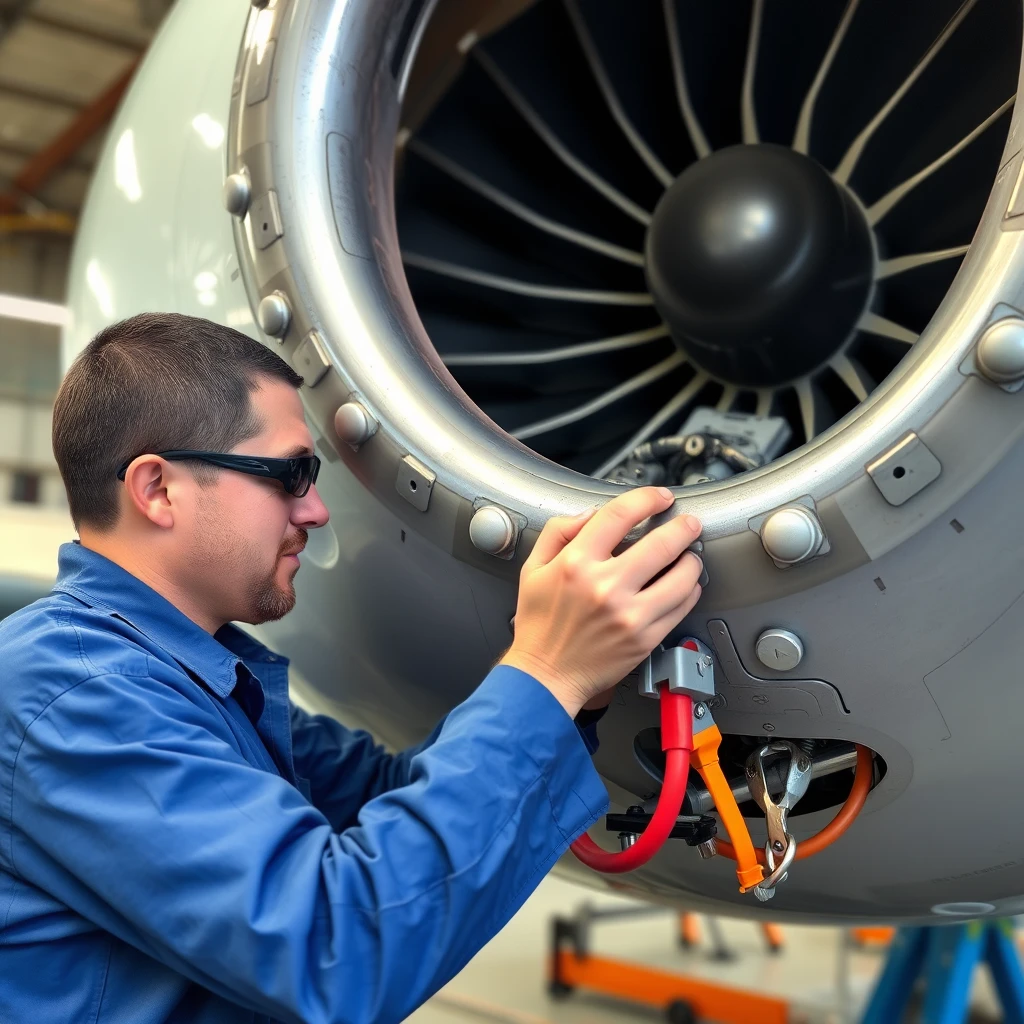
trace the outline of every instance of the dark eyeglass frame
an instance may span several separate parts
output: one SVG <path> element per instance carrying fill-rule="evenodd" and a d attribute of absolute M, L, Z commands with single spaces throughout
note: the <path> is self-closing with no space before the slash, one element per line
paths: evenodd
<path fill-rule="evenodd" d="M 286 492 L 296 497 L 303 497 L 316 482 L 321 464 L 320 459 L 314 455 L 283 458 L 264 457 L 197 450 L 171 450 L 153 453 L 169 461 L 200 461 L 222 468 L 251 475 L 275 480 L 281 483 Z M 117 478 L 123 481 L 131 460 L 118 469 Z"/>

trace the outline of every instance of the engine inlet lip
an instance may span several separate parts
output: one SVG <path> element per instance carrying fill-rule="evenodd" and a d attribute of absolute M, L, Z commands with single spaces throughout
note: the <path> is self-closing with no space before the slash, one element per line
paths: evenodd
<path fill-rule="evenodd" d="M 395 222 L 393 177 L 402 84 L 432 4 L 423 5 L 404 54 L 395 55 L 405 15 L 412 6 L 403 0 L 279 0 L 271 9 L 252 13 L 240 65 L 246 71 L 233 105 L 227 162 L 252 169 L 254 196 L 273 188 L 280 203 L 285 234 L 261 251 L 247 224 L 235 223 L 235 238 L 251 300 L 278 289 L 289 295 L 296 317 L 291 336 L 315 327 L 330 349 L 332 362 L 349 394 L 357 394 L 381 425 L 374 443 L 413 456 L 437 474 L 437 484 L 471 503 L 478 494 L 526 516 L 529 528 L 538 528 L 552 515 L 573 514 L 621 491 L 618 485 L 568 470 L 536 454 L 497 426 L 471 401 L 438 357 L 419 318 L 404 272 Z M 885 382 L 846 416 L 808 444 L 758 471 L 686 489 L 687 509 L 703 519 L 707 540 L 745 532 L 751 519 L 805 494 L 818 503 L 863 478 L 865 465 L 911 430 L 922 431 L 966 383 L 958 369 L 996 304 L 1017 293 L 1022 233 L 999 230 L 1016 180 L 1016 163 L 1008 174 L 1005 156 L 973 243 L 947 295 L 915 345 Z M 267 98 L 257 105 L 245 102 L 254 50 L 275 41 L 274 66 Z M 951 503 L 947 491 L 941 505 L 920 518 L 918 529 Z M 262 37 L 252 26 L 266 14 L 275 20 Z M 1015 107 L 1009 138 L 1017 139 L 1020 113 Z M 955 485 L 968 490 L 972 476 L 964 472 Z M 1014 438 L 1000 435 L 999 448 L 1009 447 Z"/>

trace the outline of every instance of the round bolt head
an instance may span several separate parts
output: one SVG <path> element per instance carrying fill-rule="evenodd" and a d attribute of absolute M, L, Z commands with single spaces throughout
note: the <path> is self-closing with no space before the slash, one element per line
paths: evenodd
<path fill-rule="evenodd" d="M 695 718 L 699 719 L 703 718 L 706 712 L 705 706 L 701 703 L 696 703 L 693 708 L 693 713 Z"/>
<path fill-rule="evenodd" d="M 978 368 L 985 377 L 998 384 L 1011 383 L 1024 379 L 1024 319 L 1016 317 L 1009 317 L 998 321 L 987 328 L 977 345 L 976 360 Z"/>
<path fill-rule="evenodd" d="M 291 310 L 287 300 L 281 292 L 273 292 L 262 299 L 258 307 L 257 318 L 259 325 L 264 332 L 271 337 L 282 338 L 287 334 L 291 321 Z"/>
<path fill-rule="evenodd" d="M 762 730 L 766 733 L 770 733 L 775 731 L 776 729 L 775 725 L 768 723 L 763 723 Z"/>
<path fill-rule="evenodd" d="M 335 414 L 334 425 L 336 433 L 341 440 L 353 447 L 359 446 L 367 440 L 374 432 L 376 424 L 368 412 L 359 402 L 349 401 L 340 406 Z"/>
<path fill-rule="evenodd" d="M 794 565 L 812 558 L 820 549 L 824 539 L 824 533 L 815 515 L 807 507 L 793 505 L 780 509 L 767 517 L 761 527 L 760 536 L 765 550 L 775 562 L 785 565 Z"/>
<path fill-rule="evenodd" d="M 768 668 L 778 671 L 791 671 L 799 665 L 804 655 L 804 646 L 799 637 L 785 629 L 774 628 L 766 630 L 758 637 L 755 647 L 758 660 Z"/>
<path fill-rule="evenodd" d="M 476 548 L 486 553 L 497 556 L 507 552 L 515 538 L 515 529 L 511 519 L 507 512 L 495 506 L 484 506 L 474 513 L 469 527 L 470 539 Z"/>
<path fill-rule="evenodd" d="M 243 171 L 231 174 L 225 180 L 222 193 L 224 205 L 228 212 L 237 217 L 242 218 L 247 213 L 251 197 L 251 188 L 247 174 Z"/>

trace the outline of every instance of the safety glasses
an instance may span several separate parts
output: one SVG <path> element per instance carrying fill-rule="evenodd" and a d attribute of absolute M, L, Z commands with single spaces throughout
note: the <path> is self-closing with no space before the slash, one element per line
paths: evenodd
<path fill-rule="evenodd" d="M 321 463 L 319 458 L 314 455 L 289 458 L 274 458 L 194 450 L 172 450 L 154 453 L 169 461 L 201 461 L 221 468 L 278 481 L 288 493 L 297 497 L 304 497 L 316 481 Z M 130 462 L 125 464 L 117 471 L 118 480 L 124 480 Z"/>

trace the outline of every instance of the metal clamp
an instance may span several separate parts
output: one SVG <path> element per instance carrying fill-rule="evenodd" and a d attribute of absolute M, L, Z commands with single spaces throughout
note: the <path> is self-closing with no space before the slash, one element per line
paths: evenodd
<path fill-rule="evenodd" d="M 774 896 L 776 886 L 786 878 L 796 853 L 796 841 L 788 830 L 788 815 L 807 791 L 812 777 L 812 765 L 809 757 L 794 744 L 788 741 L 773 741 L 751 755 L 748 759 L 746 769 L 751 795 L 765 813 L 768 835 L 765 852 L 769 875 L 755 890 L 758 899 L 765 902 Z M 783 794 L 777 801 L 770 795 L 764 765 L 780 756 L 788 756 L 789 762 Z"/>
<path fill-rule="evenodd" d="M 666 685 L 669 692 L 687 694 L 696 701 L 706 701 L 715 695 L 714 672 L 714 662 L 710 649 L 698 640 L 687 637 L 680 645 L 666 649 L 660 646 L 646 659 L 640 669 L 639 692 L 642 696 L 659 699 L 659 686 Z M 692 644 L 695 649 L 681 644 Z"/>

